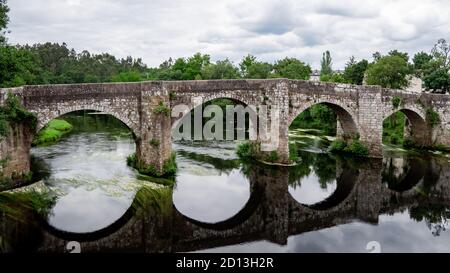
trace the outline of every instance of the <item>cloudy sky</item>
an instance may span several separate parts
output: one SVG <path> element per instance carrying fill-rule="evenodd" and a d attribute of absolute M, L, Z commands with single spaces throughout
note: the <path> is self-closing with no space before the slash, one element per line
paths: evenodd
<path fill-rule="evenodd" d="M 372 53 L 378 51 L 385 53 L 395 48 L 412 54 L 418 51 L 429 51 L 438 38 L 450 39 L 450 9 L 448 0 L 376 0 L 368 1 L 352 0 L 251 0 L 46 0 L 9 0 L 11 22 L 9 39 L 10 43 L 64 42 L 79 51 L 85 49 L 95 53 L 108 52 L 120 57 L 130 55 L 143 58 L 149 66 L 156 66 L 168 57 L 185 57 L 197 52 L 210 54 L 213 60 L 229 58 L 237 63 L 245 55 L 250 53 L 265 61 L 272 61 L 286 56 L 300 58 L 318 69 L 322 52 L 329 49 L 332 53 L 335 68 L 342 68 L 350 56 L 371 59 Z"/>

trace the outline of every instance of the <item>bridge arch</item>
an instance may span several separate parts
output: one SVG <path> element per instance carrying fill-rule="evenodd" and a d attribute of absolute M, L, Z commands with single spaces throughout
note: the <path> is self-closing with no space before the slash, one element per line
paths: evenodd
<path fill-rule="evenodd" d="M 393 109 L 387 112 L 383 117 L 383 122 L 390 117 L 397 113 L 401 113 L 405 115 L 407 119 L 407 123 L 405 126 L 405 130 L 407 130 L 405 135 L 413 141 L 414 145 L 422 146 L 426 146 L 431 144 L 431 133 L 428 125 L 426 119 L 426 114 L 424 110 L 421 110 L 415 107 L 409 107 L 405 106 L 398 109 Z"/>
<path fill-rule="evenodd" d="M 239 105 L 241 105 L 245 107 L 252 106 L 256 107 L 258 104 L 257 102 L 249 100 L 240 94 L 235 92 L 230 92 L 225 94 L 221 93 L 216 93 L 208 94 L 204 96 L 190 97 L 190 100 L 188 102 L 185 98 L 182 102 L 176 102 L 172 105 L 172 109 L 180 106 L 184 106 L 183 113 L 176 117 L 172 117 L 172 131 L 178 129 L 178 127 L 185 117 L 197 108 L 202 107 L 206 104 L 215 100 L 223 99 L 227 99 L 232 101 Z M 249 108 L 250 113 L 257 119 L 258 118 L 256 110 L 257 109 Z M 192 102 L 197 98 L 201 103 L 196 104 Z M 225 117 L 226 112 L 223 116 Z"/>
<path fill-rule="evenodd" d="M 341 137 L 346 138 L 354 137 L 359 135 L 359 127 L 358 123 L 357 114 L 351 109 L 348 106 L 325 100 L 320 100 L 318 101 L 312 101 L 304 104 L 299 107 L 292 109 L 287 123 L 287 131 L 289 128 L 297 117 L 298 117 L 305 111 L 316 105 L 324 105 L 330 108 L 336 114 L 337 118 L 338 124 L 343 131 L 338 133 Z"/>
<path fill-rule="evenodd" d="M 132 132 L 134 136 L 139 136 L 139 132 L 140 130 L 139 125 L 126 115 L 123 113 L 119 113 L 107 107 L 100 107 L 92 106 L 86 107 L 83 105 L 79 105 L 75 104 L 68 108 L 59 109 L 56 111 L 48 111 L 50 112 L 42 111 L 33 111 L 37 116 L 38 121 L 37 130 L 38 131 L 42 129 L 52 120 L 62 116 L 73 112 L 82 111 L 91 111 L 103 113 L 112 116 L 120 121 L 129 128 Z"/>

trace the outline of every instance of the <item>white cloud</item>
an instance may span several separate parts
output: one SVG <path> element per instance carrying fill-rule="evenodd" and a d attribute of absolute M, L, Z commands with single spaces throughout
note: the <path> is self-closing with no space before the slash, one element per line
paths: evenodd
<path fill-rule="evenodd" d="M 11 18 L 9 42 L 14 43 L 65 42 L 79 51 L 85 49 L 96 53 L 109 52 L 120 57 L 130 55 L 143 58 L 148 65 L 155 66 L 170 57 L 188 56 L 196 52 L 209 53 L 214 60 L 227 57 L 236 62 L 249 53 L 268 61 L 289 56 L 300 58 L 318 68 L 323 50 L 331 50 L 336 68 L 342 68 L 350 56 L 370 59 L 374 51 L 385 53 L 393 49 L 408 51 L 411 55 L 418 51 L 428 51 L 439 38 L 449 38 L 450 20 L 448 5 L 445 0 L 377 0 L 361 2 L 356 0 L 333 1 L 257 0 L 253 1 L 235 0 L 213 1 L 189 0 L 157 1 L 133 0 L 124 1 L 102 0 L 9 0 Z"/>

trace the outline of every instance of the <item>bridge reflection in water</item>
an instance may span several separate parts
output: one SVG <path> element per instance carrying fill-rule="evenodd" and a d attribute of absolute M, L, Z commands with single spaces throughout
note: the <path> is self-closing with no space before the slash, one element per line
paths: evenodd
<path fill-rule="evenodd" d="M 450 205 L 450 164 L 441 164 L 440 159 L 422 160 L 410 158 L 395 180 L 389 173 L 395 169 L 395 159 L 373 160 L 362 162 L 338 161 L 336 169 L 338 179 L 336 191 L 324 201 L 311 205 L 304 205 L 295 200 L 289 192 L 289 184 L 297 179 L 298 172 L 293 168 L 270 168 L 256 165 L 244 166 L 243 171 L 249 177 L 251 197 L 239 213 L 227 220 L 216 223 L 204 223 L 190 218 L 180 213 L 172 202 L 171 190 L 160 192 L 143 188 L 137 194 L 132 206 L 121 218 L 107 228 L 91 233 L 70 233 L 55 229 L 47 224 L 41 231 L 38 252 L 64 252 L 69 241 L 79 241 L 83 252 L 127 252 L 188 252 L 257 241 L 266 240 L 284 246 L 290 236 L 349 223 L 357 220 L 373 224 L 378 223 L 380 214 L 391 214 L 409 209 L 420 214 L 420 208 L 434 205 L 446 206 Z"/>

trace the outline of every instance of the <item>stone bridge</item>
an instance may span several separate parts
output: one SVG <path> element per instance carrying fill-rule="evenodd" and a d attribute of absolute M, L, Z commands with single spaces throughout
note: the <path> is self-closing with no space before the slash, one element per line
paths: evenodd
<path fill-rule="evenodd" d="M 130 251 L 147 252 L 188 252 L 257 241 L 266 240 L 282 245 L 287 244 L 288 237 L 291 236 L 353 222 L 357 220 L 373 224 L 378 223 L 379 215 L 402 212 L 412 207 L 425 206 L 431 204 L 450 205 L 450 171 L 448 163 L 427 162 L 426 170 L 432 167 L 437 176 L 424 173 L 412 183 L 407 178 L 411 176 L 407 173 L 404 180 L 408 186 L 400 191 L 388 188 L 382 181 L 382 160 L 371 160 L 358 169 L 340 168 L 336 191 L 324 201 L 313 205 L 304 205 L 295 200 L 288 191 L 289 169 L 273 169 L 262 166 L 254 166 L 249 176 L 251 195 L 248 202 L 234 217 L 217 223 L 203 223 L 180 214 L 169 197 L 162 210 L 145 204 L 134 204 L 119 220 L 102 230 L 85 234 L 60 231 L 48 226 L 44 232 L 39 247 L 39 252 L 65 252 L 67 242 L 76 241 L 81 243 L 82 252 Z M 417 190 L 430 187 L 428 196 L 424 196 L 423 191 Z"/>
<path fill-rule="evenodd" d="M 51 120 L 67 113 L 80 110 L 93 110 L 112 115 L 126 124 L 135 135 L 137 159 L 142 166 L 154 166 L 160 170 L 171 154 L 171 139 L 173 126 L 182 116 L 171 118 L 163 110 L 186 104 L 186 112 L 198 106 L 193 98 L 199 99 L 204 103 L 217 98 L 228 98 L 258 108 L 264 105 L 269 107 L 269 111 L 275 109 L 279 109 L 279 131 L 270 137 L 279 139 L 276 149 L 280 163 L 289 163 L 288 130 L 293 120 L 306 109 L 317 104 L 325 104 L 332 108 L 338 117 L 338 136 L 344 138 L 359 137 L 360 141 L 369 148 L 371 157 L 382 157 L 382 132 L 383 120 L 398 111 L 405 113 L 409 121 L 411 138 L 418 145 L 442 145 L 450 147 L 450 95 L 445 95 L 410 92 L 386 89 L 374 86 L 361 86 L 281 79 L 271 80 L 229 80 L 207 81 L 153 82 L 27 86 L 11 89 L 1 89 L 0 93 L 3 101 L 8 93 L 13 93 L 21 97 L 24 106 L 30 111 L 36 114 L 38 119 L 38 129 L 42 128 Z M 437 113 L 440 120 L 429 121 L 429 113 Z M 152 140 L 157 140 L 160 145 L 151 145 Z M 25 153 L 30 149 L 24 148 Z"/>

